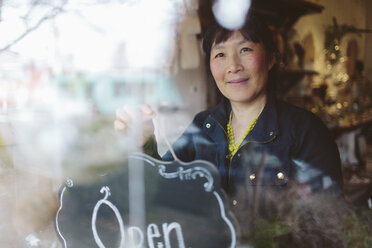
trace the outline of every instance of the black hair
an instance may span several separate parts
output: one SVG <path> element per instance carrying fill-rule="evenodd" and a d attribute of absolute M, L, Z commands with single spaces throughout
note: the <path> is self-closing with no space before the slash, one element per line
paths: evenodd
<path fill-rule="evenodd" d="M 261 43 L 264 47 L 269 61 L 271 61 L 278 58 L 278 50 L 277 45 L 275 41 L 273 33 L 263 20 L 258 16 L 252 12 L 249 12 L 246 18 L 245 24 L 238 30 L 246 39 L 255 43 Z M 213 44 L 223 42 L 229 39 L 233 34 L 235 30 L 230 30 L 225 28 L 220 25 L 214 20 L 208 27 L 205 32 L 203 39 L 202 47 L 205 54 L 205 63 L 208 76 L 214 80 L 211 73 L 210 68 L 210 59 L 211 49 Z M 273 81 L 276 76 L 277 69 L 275 64 L 269 72 L 268 78 L 268 82 L 267 89 L 273 91 L 274 87 Z"/>

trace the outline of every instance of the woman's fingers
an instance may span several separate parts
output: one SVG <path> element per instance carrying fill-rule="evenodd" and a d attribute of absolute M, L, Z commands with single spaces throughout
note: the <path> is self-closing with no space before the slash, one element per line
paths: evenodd
<path fill-rule="evenodd" d="M 131 121 L 132 121 L 132 118 L 126 108 L 116 109 L 116 119 L 114 123 L 114 126 L 115 130 L 120 131 L 125 131 L 128 127 L 129 126 Z"/>
<path fill-rule="evenodd" d="M 117 120 L 115 120 L 114 125 L 115 130 L 120 131 L 125 131 L 127 127 L 127 124 L 121 121 Z"/>
<path fill-rule="evenodd" d="M 137 108 L 137 113 L 138 111 L 142 112 L 139 115 L 139 116 L 134 113 L 135 109 L 129 109 L 128 107 L 124 107 L 116 110 L 116 119 L 114 122 L 114 126 L 115 130 L 120 131 L 125 131 L 132 125 L 133 121 L 134 123 L 141 122 L 144 133 L 154 132 L 153 131 L 153 127 L 152 120 L 155 116 L 155 113 L 151 107 L 147 104 L 142 104 L 138 110 Z M 140 120 L 136 119 L 138 118 L 142 118 Z"/>
<path fill-rule="evenodd" d="M 124 108 L 118 109 L 116 111 L 116 119 L 123 122 L 128 123 L 130 123 L 132 120 L 131 114 L 130 114 L 128 109 L 126 107 L 122 107 Z"/>
<path fill-rule="evenodd" d="M 145 123 L 146 122 L 153 119 L 155 117 L 155 113 L 151 107 L 147 104 L 142 104 L 140 107 L 142 114 L 142 119 Z"/>

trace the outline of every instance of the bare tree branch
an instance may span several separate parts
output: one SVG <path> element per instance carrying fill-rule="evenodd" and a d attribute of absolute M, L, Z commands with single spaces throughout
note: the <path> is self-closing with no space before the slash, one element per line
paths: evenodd
<path fill-rule="evenodd" d="M 65 10 L 63 8 L 67 2 L 67 0 L 65 0 L 61 5 L 61 6 L 53 8 L 51 11 L 40 19 L 39 18 L 38 22 L 30 27 L 29 27 L 20 35 L 18 37 L 2 48 L 0 48 L 0 53 L 1 53 L 9 49 L 33 31 L 37 29 L 46 21 L 54 18 L 59 14 Z M 3 0 L 0 0 L 0 5 L 2 1 Z"/>
<path fill-rule="evenodd" d="M 34 9 L 35 7 L 35 6 L 39 5 L 39 0 L 33 0 L 33 1 L 30 5 L 30 7 L 25 15 L 20 18 L 22 19 L 26 22 L 29 18 L 29 17 Z"/>

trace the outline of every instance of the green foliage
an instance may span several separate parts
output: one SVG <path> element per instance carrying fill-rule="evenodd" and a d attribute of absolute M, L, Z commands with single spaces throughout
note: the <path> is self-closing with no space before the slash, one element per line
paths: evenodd
<path fill-rule="evenodd" d="M 277 217 L 270 217 L 272 218 L 256 220 L 254 227 L 250 233 L 243 236 L 243 243 L 248 244 L 255 248 L 269 248 L 292 247 L 295 245 L 297 248 L 299 244 L 292 243 L 294 235 L 296 235 L 294 228 L 295 225 L 289 221 L 283 221 Z M 343 226 L 343 233 L 338 234 L 343 236 L 344 248 L 372 248 L 372 210 L 364 209 L 358 213 L 354 210 L 347 211 L 343 216 L 342 220 Z"/>
<path fill-rule="evenodd" d="M 277 217 L 273 217 L 266 219 L 260 219 L 255 221 L 255 226 L 253 230 L 246 238 L 251 245 L 256 248 L 279 248 L 279 245 L 277 241 L 278 237 L 283 236 L 291 233 L 291 227 L 289 223 L 282 221 Z"/>
<path fill-rule="evenodd" d="M 368 209 L 360 211 L 362 212 L 358 214 L 355 212 L 351 212 L 347 215 L 345 215 L 344 220 L 344 235 L 347 248 L 368 248 L 372 247 L 372 235 L 371 237 L 372 229 L 372 210 L 366 210 Z"/>

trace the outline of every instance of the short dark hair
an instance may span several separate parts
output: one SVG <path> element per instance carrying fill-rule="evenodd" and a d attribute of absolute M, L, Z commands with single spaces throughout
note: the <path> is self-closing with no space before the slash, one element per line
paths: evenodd
<path fill-rule="evenodd" d="M 264 47 L 269 60 L 276 59 L 278 55 L 278 48 L 274 38 L 274 34 L 262 19 L 257 15 L 253 12 L 249 12 L 246 18 L 245 24 L 238 30 L 246 39 L 255 43 L 261 43 Z M 220 25 L 215 21 L 213 21 L 206 30 L 203 38 L 202 47 L 204 51 L 205 55 L 205 63 L 208 76 L 211 76 L 210 65 L 210 59 L 211 49 L 213 44 L 223 42 L 229 39 L 233 34 L 235 30 L 230 30 L 225 28 Z M 276 72 L 276 65 L 269 71 L 269 77 L 268 88 L 272 88 L 271 82 Z"/>

